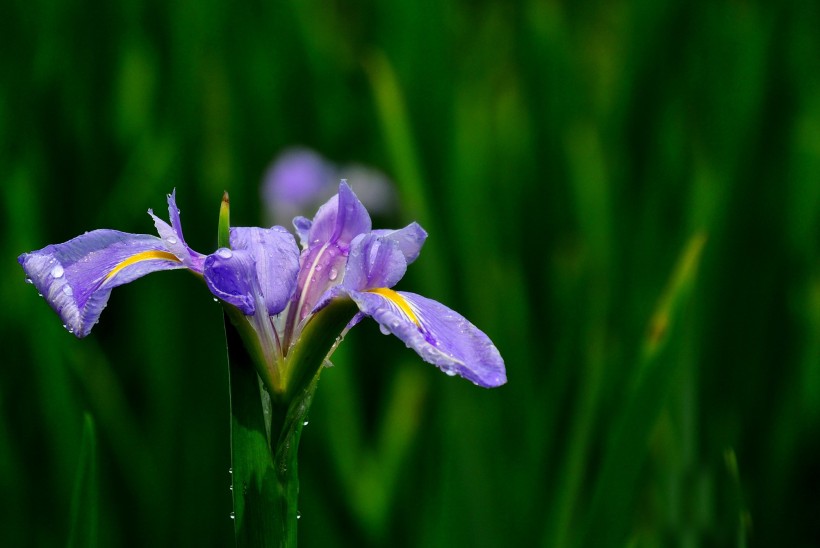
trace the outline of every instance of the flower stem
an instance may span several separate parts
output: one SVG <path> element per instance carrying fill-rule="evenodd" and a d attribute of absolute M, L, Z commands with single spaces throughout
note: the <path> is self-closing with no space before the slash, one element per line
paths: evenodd
<path fill-rule="evenodd" d="M 237 548 L 291 548 L 296 546 L 296 535 L 298 492 L 298 472 L 296 462 L 299 439 L 315 383 L 287 405 L 274 403 L 266 410 L 262 400 L 268 396 L 262 390 L 258 375 L 234 325 L 226 318 L 225 324 L 229 362 L 231 410 L 231 463 L 234 529 Z M 270 442 L 266 422 L 270 423 Z"/>
<path fill-rule="evenodd" d="M 299 489 L 297 455 L 301 434 L 325 358 L 338 341 L 338 336 L 356 312 L 355 304 L 349 299 L 337 299 L 326 306 L 307 324 L 298 343 L 292 348 L 287 360 L 287 383 L 284 391 L 268 393 L 258 374 L 254 361 L 237 327 L 226 310 L 225 326 L 228 355 L 232 422 L 231 429 L 232 484 L 234 507 L 233 515 L 237 548 L 295 548 L 297 540 L 298 500 Z"/>

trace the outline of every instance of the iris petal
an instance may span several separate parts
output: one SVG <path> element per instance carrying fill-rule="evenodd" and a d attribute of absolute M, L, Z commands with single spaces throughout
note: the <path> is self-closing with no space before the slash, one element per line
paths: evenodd
<path fill-rule="evenodd" d="M 78 337 L 85 337 L 97 321 L 107 302 L 112 289 L 155 271 L 184 268 L 182 261 L 172 253 L 161 239 L 153 236 L 132 234 L 113 230 L 94 230 L 61 244 L 50 245 L 40 250 L 21 255 L 18 259 L 27 276 L 61 318 L 66 327 Z"/>
<path fill-rule="evenodd" d="M 395 241 L 398 245 L 406 260 L 406 263 L 409 264 L 416 260 L 427 237 L 427 233 L 418 223 L 414 222 L 401 229 L 395 230 L 383 229 L 373 230 L 372 233 L 381 236 L 387 237 Z"/>
<path fill-rule="evenodd" d="M 413 293 L 397 292 L 387 289 L 362 292 L 350 290 L 346 291 L 364 313 L 373 318 L 385 329 L 399 338 L 418 353 L 424 360 L 437 366 L 449 375 L 459 375 L 482 387 L 491 388 L 506 383 L 505 366 L 499 352 L 488 337 L 465 318 L 442 304 Z"/>
<path fill-rule="evenodd" d="M 253 227 L 231 227 L 231 245 L 234 250 L 245 250 L 250 253 L 255 264 L 255 276 L 259 283 L 265 302 L 268 315 L 276 315 L 284 309 L 295 290 L 299 263 L 299 251 L 293 236 L 282 227 L 276 226 L 269 229 Z"/>
<path fill-rule="evenodd" d="M 351 244 L 351 248 L 346 267 L 343 285 L 348 288 L 360 291 L 380 287 L 392 287 L 404 276 L 407 266 L 407 262 L 397 241 L 387 236 L 378 236 L 372 233 L 357 236 Z"/>
<path fill-rule="evenodd" d="M 371 220 L 367 211 L 347 184 L 343 181 L 340 185 L 338 194 L 333 196 L 330 200 L 320 207 L 309 229 L 308 240 L 310 246 L 319 245 L 326 243 L 337 243 L 342 246 L 347 246 L 356 235 L 371 231 Z"/>
<path fill-rule="evenodd" d="M 254 315 L 256 308 L 256 297 L 259 290 L 256 275 L 256 266 L 250 251 L 244 250 L 233 251 L 227 248 L 221 248 L 207 257 L 204 262 L 204 278 L 209 289 L 215 296 L 237 307 L 246 315 Z"/>
<path fill-rule="evenodd" d="M 175 200 L 175 190 L 167 196 L 168 202 L 169 217 L 171 225 L 154 215 L 153 211 L 149 209 L 148 213 L 152 218 L 158 233 L 165 243 L 169 250 L 181 260 L 188 268 L 197 273 L 201 274 L 203 270 L 203 264 L 205 256 L 191 249 L 185 241 L 182 231 L 180 216 L 180 211 L 177 206 Z"/>

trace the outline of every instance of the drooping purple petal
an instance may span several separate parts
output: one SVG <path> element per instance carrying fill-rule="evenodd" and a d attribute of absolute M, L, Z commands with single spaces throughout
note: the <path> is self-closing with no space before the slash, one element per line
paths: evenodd
<path fill-rule="evenodd" d="M 406 274 L 407 261 L 397 241 L 389 236 L 379 236 L 373 232 L 356 237 L 351 244 L 350 253 L 347 261 L 343 283 L 344 287 L 360 291 L 382 287 L 391 288 Z"/>
<path fill-rule="evenodd" d="M 205 258 L 204 265 L 204 278 L 209 289 L 216 297 L 237 307 L 246 315 L 253 315 L 256 310 L 257 295 L 261 292 L 257 279 L 255 262 L 250 251 L 244 250 L 238 250 L 234 251 L 227 248 L 220 248 L 214 253 Z"/>
<path fill-rule="evenodd" d="M 156 229 L 170 251 L 176 255 L 183 263 L 187 267 L 193 271 L 201 274 L 203 270 L 203 264 L 205 256 L 191 249 L 185 241 L 182 231 L 180 216 L 180 211 L 175 202 L 175 190 L 167 196 L 169 213 L 170 225 L 156 216 L 150 208 L 148 212 L 153 219 Z"/>
<path fill-rule="evenodd" d="M 339 192 L 319 208 L 310 228 L 308 236 L 309 246 L 322 245 L 328 242 L 346 246 L 359 234 L 371 231 L 371 220 L 367 211 L 350 188 L 343 180 L 339 186 Z"/>
<path fill-rule="evenodd" d="M 378 236 L 385 236 L 396 241 L 408 264 L 416 260 L 420 253 L 421 248 L 426 240 L 428 234 L 418 223 L 414 222 L 399 230 L 379 229 L 371 231 Z"/>
<path fill-rule="evenodd" d="M 362 292 L 351 290 L 347 292 L 363 313 L 372 317 L 386 330 L 398 337 L 419 354 L 424 360 L 437 366 L 448 375 L 459 375 L 485 388 L 500 386 L 507 381 L 504 363 L 497 349 L 486 335 L 462 316 L 436 301 L 409 292 L 396 292 L 389 289 L 377 289 L 372 291 Z"/>
<path fill-rule="evenodd" d="M 263 295 L 268 315 L 275 315 L 283 310 L 296 289 L 297 274 L 299 270 L 299 250 L 293 236 L 282 227 L 276 226 L 269 229 L 253 227 L 231 227 L 230 237 L 231 245 L 234 250 L 247 250 L 251 255 L 255 263 L 255 274 Z"/>
<path fill-rule="evenodd" d="M 61 318 L 66 327 L 78 337 L 85 337 L 99 318 L 113 288 L 125 284 L 152 272 L 184 268 L 184 264 L 167 246 L 163 240 L 154 236 L 133 234 L 112 230 L 94 230 L 61 244 L 54 244 L 37 251 L 20 255 L 18 259 L 28 278 Z"/>

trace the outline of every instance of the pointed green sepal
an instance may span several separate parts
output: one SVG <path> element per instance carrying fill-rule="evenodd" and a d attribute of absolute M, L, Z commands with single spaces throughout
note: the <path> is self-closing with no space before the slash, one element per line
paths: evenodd
<path fill-rule="evenodd" d="M 230 248 L 230 209 L 229 196 L 227 191 L 224 191 L 220 207 L 218 226 L 218 246 L 221 247 Z"/>

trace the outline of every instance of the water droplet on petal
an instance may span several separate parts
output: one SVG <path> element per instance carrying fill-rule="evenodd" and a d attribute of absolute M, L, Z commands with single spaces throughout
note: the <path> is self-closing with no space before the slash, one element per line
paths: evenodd
<path fill-rule="evenodd" d="M 449 368 L 447 368 L 443 371 L 449 376 L 455 376 L 457 373 L 455 369 Z"/>
<path fill-rule="evenodd" d="M 64 271 L 63 267 L 59 264 L 58 264 L 52 268 L 51 272 L 51 276 L 55 278 L 59 278 L 63 276 L 64 272 Z"/>
<path fill-rule="evenodd" d="M 69 296 L 73 295 L 73 289 L 68 285 L 64 285 L 62 289 L 63 293 Z"/>
<path fill-rule="evenodd" d="M 231 250 L 227 248 L 221 248 L 217 251 L 217 255 L 224 259 L 229 259 L 231 258 L 233 254 Z"/>
<path fill-rule="evenodd" d="M 228 473 L 230 474 L 234 473 L 232 471 L 232 468 L 229 468 Z"/>
<path fill-rule="evenodd" d="M 235 519 L 235 514 L 236 513 L 232 512 L 230 514 L 230 519 L 233 520 Z"/>
<path fill-rule="evenodd" d="M 385 335 L 390 335 L 391 333 L 391 331 L 385 326 L 381 324 L 379 324 L 379 328 L 381 333 Z"/>
<path fill-rule="evenodd" d="M 330 281 L 335 281 L 338 276 L 338 270 L 334 267 L 332 267 L 329 272 L 328 277 Z"/>
<path fill-rule="evenodd" d="M 176 244 L 177 242 L 177 240 L 174 236 L 167 238 L 167 242 L 172 245 Z"/>
<path fill-rule="evenodd" d="M 25 283 L 29 284 L 33 284 L 33 280 L 30 277 L 26 276 L 25 281 Z"/>

